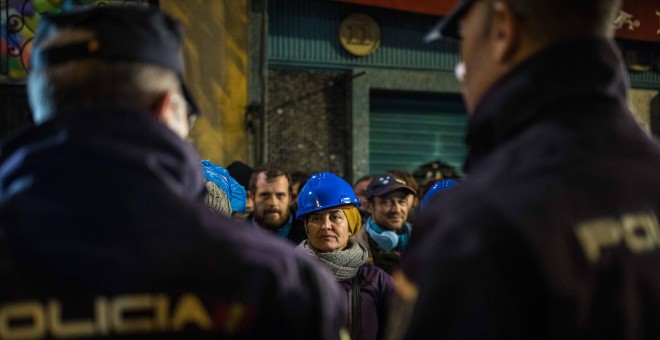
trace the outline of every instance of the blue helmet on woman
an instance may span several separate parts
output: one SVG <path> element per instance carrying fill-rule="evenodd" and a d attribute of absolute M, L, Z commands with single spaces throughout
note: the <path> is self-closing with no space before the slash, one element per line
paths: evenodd
<path fill-rule="evenodd" d="M 332 173 L 328 172 L 321 172 L 311 176 L 300 190 L 298 197 L 298 210 L 296 216 L 299 220 L 307 215 L 316 211 L 349 204 L 355 205 L 356 207 L 361 205 L 360 201 L 355 195 L 352 186 L 346 181 Z"/>

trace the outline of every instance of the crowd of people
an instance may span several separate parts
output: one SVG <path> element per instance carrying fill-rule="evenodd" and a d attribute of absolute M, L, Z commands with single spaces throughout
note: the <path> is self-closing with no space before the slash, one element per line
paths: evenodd
<path fill-rule="evenodd" d="M 625 71 L 612 38 L 611 20 L 621 4 L 615 0 L 464 0 L 429 33 L 428 41 L 443 37 L 460 41 L 461 62 L 458 73 L 470 118 L 465 179 L 435 177 L 419 184 L 409 172 L 399 169 L 358 178 L 353 185 L 335 174 L 322 171 L 311 174 L 290 172 L 273 162 L 252 166 L 238 161 L 223 167 L 201 159 L 185 138 L 198 108 L 183 81 L 182 36 L 179 23 L 157 9 L 133 6 L 88 8 L 43 17 L 33 44 L 28 92 L 36 127 L 0 144 L 0 339 L 95 338 L 170 339 L 511 339 L 656 339 L 660 337 L 660 181 L 660 144 L 640 129 L 627 108 Z"/>
<path fill-rule="evenodd" d="M 346 328 L 352 339 L 383 339 L 393 287 L 392 271 L 396 267 L 412 233 L 411 212 L 422 207 L 418 202 L 428 203 L 441 192 L 458 184 L 454 179 L 430 179 L 426 185 L 425 196 L 419 197 L 417 191 L 419 186 L 410 173 L 403 170 L 394 170 L 378 175 L 361 177 L 352 186 L 344 179 L 330 172 L 320 172 L 308 175 L 304 172 L 289 172 L 276 163 L 264 163 L 254 169 L 238 160 L 227 166 L 233 168 L 241 162 L 240 171 L 229 171 L 206 160 L 201 162 L 206 172 L 215 171 L 213 177 L 225 178 L 221 182 L 231 183 L 236 181 L 231 174 L 243 178 L 247 193 L 244 200 L 248 207 L 244 210 L 230 209 L 224 212 L 226 216 L 247 221 L 250 227 L 263 229 L 284 240 L 317 260 L 331 271 L 346 293 Z M 206 201 L 210 208 L 217 211 L 216 202 L 212 197 L 218 193 L 208 191 Z"/>

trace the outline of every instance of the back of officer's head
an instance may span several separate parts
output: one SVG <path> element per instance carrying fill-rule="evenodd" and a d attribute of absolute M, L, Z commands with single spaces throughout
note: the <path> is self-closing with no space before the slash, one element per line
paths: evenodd
<path fill-rule="evenodd" d="M 181 33 L 177 23 L 157 10 L 133 6 L 108 6 L 74 11 L 52 16 L 47 15 L 42 19 L 33 44 L 31 67 L 28 85 L 28 93 L 35 121 L 39 124 L 60 113 L 93 109 L 122 109 L 146 112 L 152 111 L 159 97 L 168 91 L 181 94 L 182 88 Z"/>
<path fill-rule="evenodd" d="M 621 5 L 621 0 L 486 0 L 492 3 L 499 1 L 510 5 L 512 9 L 519 18 L 533 37 L 543 44 L 547 44 L 577 37 L 609 37 L 613 32 L 613 21 Z"/>

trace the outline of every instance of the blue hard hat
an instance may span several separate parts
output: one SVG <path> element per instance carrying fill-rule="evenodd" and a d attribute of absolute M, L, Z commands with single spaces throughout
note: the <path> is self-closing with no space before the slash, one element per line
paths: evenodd
<path fill-rule="evenodd" d="M 438 192 L 443 191 L 458 184 L 458 182 L 454 180 L 450 179 L 445 179 L 437 181 L 433 184 L 431 188 L 427 191 L 421 203 L 421 209 L 424 209 L 425 206 Z"/>
<path fill-rule="evenodd" d="M 309 214 L 316 211 L 349 204 L 360 206 L 361 202 L 355 195 L 352 186 L 347 182 L 333 173 L 327 172 L 321 172 L 311 176 L 300 190 L 298 197 L 298 210 L 295 216 L 300 219 Z"/>
<path fill-rule="evenodd" d="M 230 200 L 230 204 L 232 211 L 237 211 L 245 214 L 247 196 L 245 188 L 234 179 L 225 168 L 211 163 L 210 160 L 202 160 L 201 163 L 206 180 L 215 183 L 219 188 L 223 190 Z"/>

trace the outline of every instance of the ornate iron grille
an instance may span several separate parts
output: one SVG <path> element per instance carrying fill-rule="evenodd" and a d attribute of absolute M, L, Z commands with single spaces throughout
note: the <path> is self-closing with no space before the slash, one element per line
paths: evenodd
<path fill-rule="evenodd" d="M 268 92 L 269 108 L 266 113 L 267 134 L 266 143 L 267 161 L 276 162 L 291 172 L 300 171 L 311 173 L 321 171 L 330 171 L 344 178 L 350 165 L 350 128 L 348 98 L 350 91 L 351 78 L 347 72 L 271 69 L 268 74 Z"/>

